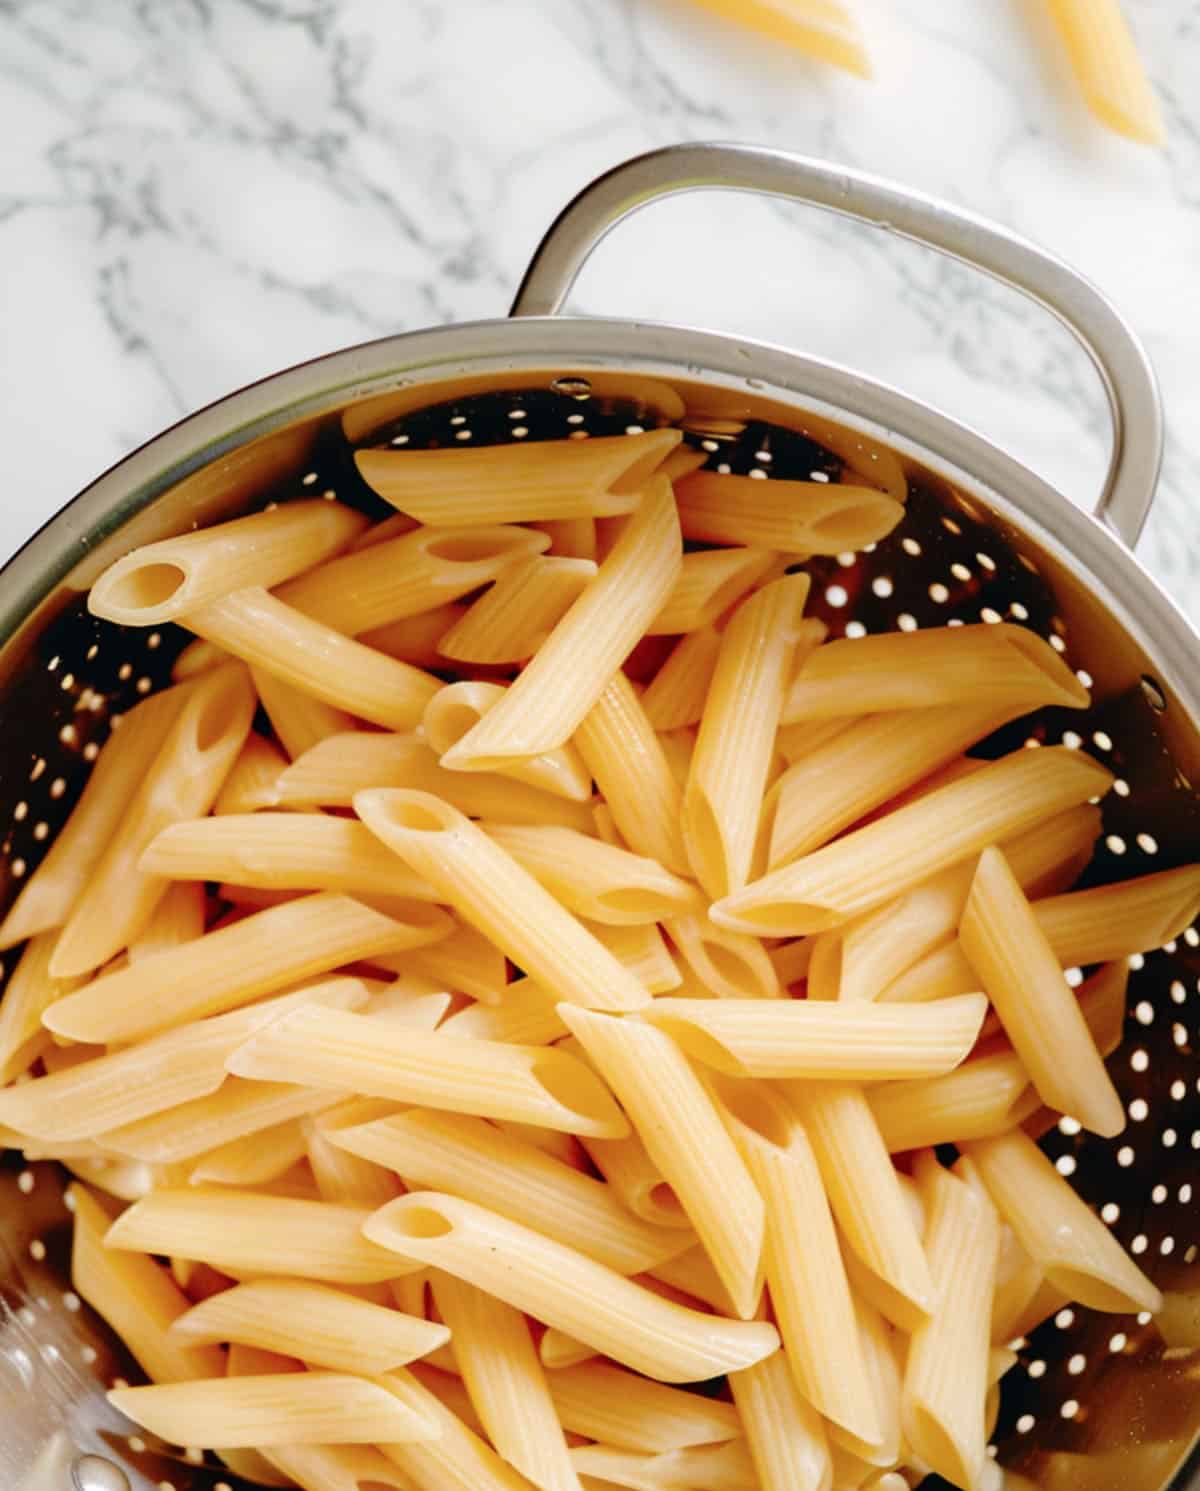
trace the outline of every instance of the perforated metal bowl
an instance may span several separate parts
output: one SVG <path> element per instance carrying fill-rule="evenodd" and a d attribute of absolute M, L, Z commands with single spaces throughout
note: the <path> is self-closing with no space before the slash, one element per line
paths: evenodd
<path fill-rule="evenodd" d="M 347 443 L 531 440 L 674 421 L 719 465 L 772 478 L 903 468 L 911 493 L 904 523 L 870 552 L 814 561 L 814 608 L 838 633 L 1008 618 L 1039 630 L 1095 688 L 1088 716 L 1035 716 L 1011 739 L 1064 740 L 1101 758 L 1120 778 L 1105 804 L 1105 834 L 1088 879 L 1100 882 L 1195 859 L 1200 826 L 1200 640 L 1130 555 L 1156 482 L 1162 430 L 1154 382 L 1136 339 L 1100 295 L 1059 261 L 983 222 L 873 179 L 769 151 L 713 145 L 674 148 L 632 161 L 586 189 L 549 232 L 508 320 L 411 333 L 336 354 L 265 380 L 184 421 L 116 466 L 60 513 L 0 574 L 0 688 L 5 726 L 0 759 L 0 906 L 10 901 L 56 836 L 116 715 L 165 681 L 179 638 L 101 624 L 86 614 L 82 593 L 106 564 L 136 545 L 292 495 L 329 492 L 358 505 L 375 501 L 356 478 Z M 1024 290 L 1064 320 L 1091 351 L 1109 394 L 1115 428 L 1112 467 L 1094 516 L 1087 515 L 977 435 L 896 391 L 837 367 L 772 347 L 686 328 L 555 315 L 584 258 L 614 223 L 657 196 L 701 187 L 733 187 L 779 194 L 861 218 L 943 250 Z M 1148 1320 L 1066 1309 L 1032 1335 L 1007 1381 L 995 1442 L 999 1459 L 1039 1486 L 1087 1491 L 1154 1491 L 1200 1485 L 1200 1332 L 1183 1296 L 1200 1289 L 1200 1175 L 1200 933 L 1190 928 L 1178 942 L 1135 961 L 1127 1038 L 1111 1065 L 1132 1122 L 1114 1142 L 1058 1128 L 1043 1143 L 1178 1308 L 1169 1345 Z M 10 1154 L 0 1166 L 0 1477 L 3 1487 L 203 1491 L 237 1479 L 214 1461 L 199 1465 L 131 1433 L 101 1397 L 116 1375 L 136 1377 L 131 1361 L 70 1291 L 62 1174 Z"/>

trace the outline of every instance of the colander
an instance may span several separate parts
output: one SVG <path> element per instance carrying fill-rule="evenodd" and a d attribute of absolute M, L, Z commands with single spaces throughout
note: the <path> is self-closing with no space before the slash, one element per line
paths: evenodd
<path fill-rule="evenodd" d="M 799 157 L 738 145 L 704 144 L 657 151 L 612 170 L 573 200 L 541 243 L 509 319 L 413 332 L 336 353 L 264 380 L 188 418 L 111 469 L 52 520 L 0 575 L 0 687 L 6 724 L 0 760 L 0 906 L 9 903 L 53 841 L 117 715 L 164 682 L 182 638 L 171 631 L 127 631 L 88 616 L 82 594 L 105 566 L 134 546 L 294 495 L 320 493 L 379 507 L 357 478 L 349 446 L 533 440 L 677 423 L 717 468 L 761 476 L 892 481 L 902 470 L 911 492 L 901 527 L 868 552 L 813 560 L 813 605 L 835 634 L 1012 618 L 1044 634 L 1095 691 L 1088 715 L 1044 713 L 1019 723 L 996 748 L 1058 740 L 1098 756 L 1118 776 L 1089 880 L 1096 883 L 1184 863 L 1200 848 L 1200 640 L 1130 554 L 1152 499 L 1161 450 L 1161 414 L 1153 376 L 1135 336 L 1099 292 L 1054 257 L 984 221 L 877 179 Z M 1065 322 L 1091 354 L 1107 392 L 1113 427 L 1111 467 L 1093 514 L 1086 514 L 979 435 L 889 386 L 786 349 L 678 326 L 557 315 L 580 266 L 602 237 L 632 211 L 668 194 L 703 188 L 750 189 L 830 209 L 934 247 L 1023 291 Z M 1091 1491 L 1155 1491 L 1200 1486 L 1200 1264 L 1200 1174 L 1200 934 L 1192 927 L 1175 943 L 1134 960 L 1127 1038 L 1111 1065 L 1131 1122 L 1108 1142 L 1065 1120 L 1042 1141 L 1059 1166 L 1168 1295 L 1166 1338 L 1148 1319 L 1066 1308 L 1024 1342 L 1006 1383 L 993 1451 L 1018 1485 Z M 216 1461 L 149 1442 L 108 1407 L 102 1393 L 118 1376 L 137 1377 L 130 1359 L 70 1290 L 62 1171 L 8 1154 L 0 1170 L 0 1486 L 31 1491 L 220 1491 L 238 1479 Z"/>

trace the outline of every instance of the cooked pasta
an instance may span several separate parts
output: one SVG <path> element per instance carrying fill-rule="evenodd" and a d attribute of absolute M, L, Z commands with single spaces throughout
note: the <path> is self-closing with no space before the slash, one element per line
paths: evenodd
<path fill-rule="evenodd" d="M 264 669 L 252 667 L 250 671 L 260 703 L 283 749 L 293 761 L 323 741 L 354 728 L 356 721 L 352 715 L 299 688 Z"/>
<path fill-rule="evenodd" d="M 659 732 L 668 732 L 700 723 L 721 645 L 721 636 L 712 625 L 704 625 L 681 638 L 649 684 L 641 699 L 641 705 L 652 727 Z"/>
<path fill-rule="evenodd" d="M 770 549 L 700 549 L 684 555 L 679 577 L 665 604 L 646 629 L 648 635 L 679 635 L 713 624 L 761 581 L 776 560 Z"/>
<path fill-rule="evenodd" d="M 713 543 L 755 546 L 797 555 L 832 554 L 861 548 L 886 536 L 903 517 L 903 505 L 875 489 L 859 486 L 780 480 L 758 483 L 748 476 L 721 475 L 703 469 L 681 479 L 677 485 L 681 528 L 685 538 Z"/>
<path fill-rule="evenodd" d="M 423 720 L 423 732 L 433 750 L 443 756 L 491 709 L 499 704 L 506 692 L 502 685 L 483 681 L 468 681 L 445 686 L 428 704 Z M 576 748 L 570 742 L 544 753 L 497 766 L 497 773 L 561 797 L 586 803 L 592 796 L 592 780 Z"/>
<path fill-rule="evenodd" d="M 736 1410 L 728 1403 L 681 1391 L 604 1362 L 595 1361 L 554 1371 L 547 1381 L 558 1418 L 567 1431 L 622 1448 L 653 1454 L 737 1439 L 744 1433 Z"/>
<path fill-rule="evenodd" d="M 1143 144 L 1162 145 L 1166 134 L 1160 106 L 1138 55 L 1134 39 L 1117 0 L 1048 0 L 1048 9 L 1069 56 L 1086 103 L 1096 118 L 1118 133 Z"/>
<path fill-rule="evenodd" d="M 593 557 L 562 557 L 558 551 L 511 564 L 456 622 L 440 636 L 438 651 L 446 658 L 474 664 L 512 664 L 532 656 L 598 572 Z"/>

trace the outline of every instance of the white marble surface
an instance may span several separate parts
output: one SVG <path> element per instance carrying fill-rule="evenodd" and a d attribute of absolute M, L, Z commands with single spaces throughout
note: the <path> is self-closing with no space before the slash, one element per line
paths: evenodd
<path fill-rule="evenodd" d="M 5 554 L 106 465 L 183 413 L 282 365 L 401 328 L 502 314 L 543 227 L 580 184 L 626 155 L 679 139 L 736 138 L 805 151 L 893 176 L 997 217 L 1073 259 L 1120 303 L 1147 340 L 1165 387 L 1170 438 L 1161 494 L 1140 552 L 1180 602 L 1200 619 L 1200 6 L 1197 0 L 1126 0 L 1171 126 L 1169 150 L 1152 153 L 1107 135 L 1088 119 L 1053 54 L 1039 0 L 857 0 L 879 74 L 872 86 L 805 62 L 675 0 L 0 0 L 0 446 L 4 460 L 0 553 Z M 581 277 L 576 310 L 650 315 L 767 337 L 868 369 L 976 424 L 1083 503 L 1098 489 L 1106 431 L 1100 393 L 1085 361 L 1059 327 L 1012 294 L 922 251 L 820 216 L 741 197 L 680 199 L 639 217 L 608 241 Z"/>

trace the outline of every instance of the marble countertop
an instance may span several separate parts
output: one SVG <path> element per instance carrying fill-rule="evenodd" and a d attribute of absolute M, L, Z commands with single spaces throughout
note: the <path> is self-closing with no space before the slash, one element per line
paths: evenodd
<path fill-rule="evenodd" d="M 1162 487 L 1139 553 L 1178 601 L 1200 621 L 1200 6 L 1197 0 L 1125 0 L 1169 121 L 1170 148 L 1151 152 L 1108 135 L 1087 117 L 1057 57 L 1038 1 L 857 0 L 878 74 L 870 86 L 807 61 L 672 0 L 0 0 L 0 445 L 6 461 L 0 552 L 4 556 L 103 468 L 180 415 L 285 364 L 404 328 L 502 314 L 545 225 L 581 184 L 622 158 L 660 144 L 716 137 L 769 143 L 883 173 L 997 218 L 1070 258 L 1112 295 L 1146 339 L 1163 383 L 1170 433 Z M 1107 430 L 1102 394 L 1086 360 L 1055 321 L 1011 292 L 918 248 L 819 214 L 750 198 L 701 194 L 656 207 L 614 233 L 579 279 L 574 310 L 650 316 L 767 338 L 865 369 L 970 421 L 1082 503 L 1092 501 L 1104 472 Z"/>

